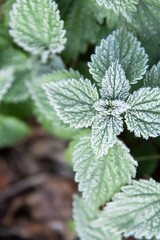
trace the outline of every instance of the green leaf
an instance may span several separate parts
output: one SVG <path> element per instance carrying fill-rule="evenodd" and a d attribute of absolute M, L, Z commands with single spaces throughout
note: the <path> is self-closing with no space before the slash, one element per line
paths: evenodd
<path fill-rule="evenodd" d="M 13 117 L 10 117 L 1 115 L 0 118 L 0 148 L 9 147 L 17 143 L 27 137 L 31 134 L 31 130 L 25 123 L 20 120 Z"/>
<path fill-rule="evenodd" d="M 14 79 L 13 72 L 14 72 L 13 67 L 9 67 L 5 69 L 1 69 L 0 72 L 0 100 L 2 100 L 4 96 L 7 92 L 8 90 L 11 86 Z"/>
<path fill-rule="evenodd" d="M 78 130 L 72 129 L 70 128 L 68 124 L 64 124 L 63 121 L 60 120 L 52 106 L 51 106 L 46 94 L 42 87 L 41 88 L 42 83 L 48 83 L 62 81 L 60 80 L 72 78 L 79 79 L 80 77 L 79 73 L 71 69 L 68 71 L 65 70 L 61 71 L 57 71 L 50 74 L 45 75 L 41 77 L 38 77 L 32 81 L 28 82 L 27 85 L 29 89 L 32 98 L 36 107 L 35 111 L 36 117 L 37 117 L 39 122 L 51 133 L 63 138 L 72 138 L 73 136 L 77 131 Z"/>
<path fill-rule="evenodd" d="M 77 196 L 74 196 L 74 203 L 73 216 L 75 221 L 76 229 L 77 232 L 80 237 L 81 240 L 120 240 L 121 238 L 119 234 L 114 230 L 113 229 L 104 234 L 104 233 L 101 228 L 102 227 L 92 227 L 91 222 L 96 219 L 97 215 L 98 215 L 96 211 L 96 214 L 83 200 Z"/>
<path fill-rule="evenodd" d="M 105 74 L 105 76 L 102 81 L 102 87 L 100 90 L 101 95 L 103 99 L 113 100 L 117 99 L 122 100 L 126 100 L 129 94 L 130 86 L 129 81 L 126 79 L 124 70 L 122 68 L 117 62 L 113 62 L 115 63 L 111 63 L 111 65 L 108 69 Z"/>
<path fill-rule="evenodd" d="M 135 136 L 139 137 L 141 136 L 146 139 L 148 139 L 148 137 L 156 137 L 160 135 L 160 89 L 158 88 L 154 88 L 152 89 L 148 87 L 149 88 L 142 88 L 130 95 L 127 101 L 127 102 L 129 106 L 127 110 L 126 117 L 126 123 L 128 128 L 131 132 L 134 131 Z"/>
<path fill-rule="evenodd" d="M 26 86 L 26 82 L 31 79 L 31 73 L 27 71 L 21 71 L 23 72 L 19 72 L 15 73 L 15 80 L 14 80 L 12 85 L 9 89 L 7 93 L 5 95 L 3 99 L 4 102 L 9 103 L 15 103 L 27 100 L 29 97 L 29 92 Z"/>
<path fill-rule="evenodd" d="M 147 87 L 155 88 L 156 87 L 160 87 L 160 61 L 158 64 L 153 66 L 151 70 L 147 72 L 146 76 L 144 80 L 144 86 Z"/>
<path fill-rule="evenodd" d="M 117 140 L 116 136 L 120 134 L 123 130 L 123 121 L 122 117 L 118 116 L 108 115 L 102 113 L 98 113 L 96 117 L 94 122 L 92 126 L 92 130 L 91 143 L 93 150 L 97 158 L 101 157 L 106 154 L 108 153 L 108 149 L 114 145 Z"/>
<path fill-rule="evenodd" d="M 115 195 L 112 202 L 107 204 L 106 208 L 103 211 L 95 226 L 101 226 L 105 232 L 107 230 L 109 225 L 114 227 L 116 226 L 121 233 L 124 233 L 124 236 L 127 237 L 132 235 L 136 238 L 140 239 L 143 237 L 150 239 L 155 236 L 158 240 L 160 237 L 160 184 L 155 182 L 153 179 L 148 180 L 133 181 L 133 185 L 129 186 L 122 187 L 122 192 Z"/>
<path fill-rule="evenodd" d="M 96 47 L 96 54 L 95 54 L 91 56 L 91 61 L 89 64 L 90 72 L 101 87 L 102 81 L 104 77 L 107 69 L 111 66 L 112 62 L 114 62 L 118 60 L 122 67 L 125 73 L 127 79 L 129 80 L 130 84 L 135 84 L 139 80 L 141 80 L 146 71 L 147 67 L 146 63 L 147 63 L 148 59 L 146 54 L 145 53 L 144 48 L 140 47 L 140 42 L 138 42 L 136 38 L 132 34 L 121 28 L 121 29 L 113 32 L 113 34 L 109 35 L 106 40 L 102 39 L 100 47 Z"/>
<path fill-rule="evenodd" d="M 76 172 L 75 180 L 80 183 L 79 186 L 79 190 L 83 192 L 83 196 L 88 205 L 89 205 L 93 208 L 98 208 L 103 205 L 107 201 L 109 201 L 114 194 L 119 191 L 121 186 L 125 185 L 127 183 L 131 183 L 131 178 L 135 176 L 137 163 L 130 154 L 128 149 L 121 141 L 117 140 L 113 147 L 109 148 L 107 155 L 101 158 L 97 159 L 95 156 L 91 147 L 91 142 L 90 137 L 86 137 L 81 139 L 81 141 L 76 145 L 75 151 L 73 155 L 74 169 Z"/>
<path fill-rule="evenodd" d="M 136 9 L 138 2 L 139 4 L 139 0 L 131 0 L 127 1 L 123 0 L 96 0 L 99 5 L 104 5 L 107 9 L 111 9 L 116 13 L 120 12 L 122 13 L 124 17 L 126 17 L 128 21 L 131 21 L 131 17 L 133 12 L 136 12 L 137 8 Z"/>
<path fill-rule="evenodd" d="M 64 56 L 66 61 L 75 60 L 76 60 L 79 54 L 85 52 L 90 42 L 91 44 L 95 43 L 95 40 L 100 27 L 97 22 L 96 16 L 97 14 L 98 7 L 95 7 L 95 6 L 92 0 L 75 0 L 77 1 L 67 0 L 63 1 L 61 0 L 57 0 L 58 5 L 61 13 L 62 18 L 64 21 L 64 26 L 67 31 L 66 35 L 67 41 L 66 47 L 64 51 Z M 85 22 L 87 24 L 84 24 L 84 20 Z"/>
<path fill-rule="evenodd" d="M 96 112 L 93 105 L 98 99 L 98 94 L 96 88 L 91 84 L 90 80 L 81 78 L 78 80 L 72 78 L 72 79 L 60 81 L 60 82 L 44 84 L 44 88 L 45 90 L 51 105 L 53 106 L 57 113 L 57 114 L 64 123 L 70 124 L 71 127 L 79 128 L 91 126 L 96 114 Z"/>
<path fill-rule="evenodd" d="M 37 0 L 36 2 L 33 0 L 17 0 L 13 7 L 13 8 L 10 14 L 11 18 L 10 23 L 11 28 L 10 33 L 14 39 L 16 43 L 27 51 L 31 52 L 33 54 L 42 54 L 44 60 L 49 53 L 56 54 L 54 53 L 59 53 L 64 49 L 64 45 L 66 41 L 65 36 L 64 38 L 65 32 L 63 29 L 63 21 L 60 21 L 60 16 L 55 1 L 47 0 Z"/>

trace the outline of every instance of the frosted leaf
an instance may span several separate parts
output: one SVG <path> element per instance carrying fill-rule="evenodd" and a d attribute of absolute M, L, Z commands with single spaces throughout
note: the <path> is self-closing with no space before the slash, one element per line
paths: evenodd
<path fill-rule="evenodd" d="M 135 136 L 140 137 L 142 134 L 143 138 L 148 139 L 148 137 L 156 137 L 160 135 L 160 89 L 158 88 L 154 88 L 152 89 L 148 87 L 149 88 L 142 88 L 130 95 L 127 101 L 128 105 L 130 106 L 127 111 L 126 116 L 126 122 L 127 126 L 130 131 L 134 131 Z"/>
<path fill-rule="evenodd" d="M 105 74 L 105 76 L 102 81 L 102 88 L 100 91 L 102 98 L 104 98 L 110 100 L 118 99 L 121 100 L 126 100 L 126 99 L 129 94 L 130 85 L 128 80 L 126 79 L 124 70 L 122 68 L 117 62 L 113 62 L 115 63 L 111 63 L 111 65 L 108 69 Z"/>
<path fill-rule="evenodd" d="M 11 117 L 0 115 L 0 148 L 12 146 L 20 141 L 26 137 L 28 137 L 31 133 L 31 129 L 24 123 L 20 120 L 13 117 Z"/>
<path fill-rule="evenodd" d="M 155 182 L 153 179 L 148 180 L 133 181 L 133 185 L 129 186 L 122 187 L 122 192 L 115 195 L 112 202 L 107 204 L 101 215 L 97 221 L 93 224 L 98 227 L 102 227 L 104 231 L 107 231 L 109 225 L 118 228 L 120 232 L 124 233 L 124 236 L 127 237 L 133 235 L 136 239 L 140 239 L 144 237 L 149 240 L 154 236 L 158 239 L 160 239 L 160 184 Z"/>
<path fill-rule="evenodd" d="M 73 216 L 75 223 L 77 232 L 80 237 L 81 240 L 121 240 L 121 237 L 119 233 L 118 233 L 113 229 L 104 234 L 104 233 L 101 228 L 102 227 L 92 227 L 91 222 L 97 218 L 99 214 L 99 211 L 98 213 L 93 211 L 80 197 L 76 196 L 74 196 L 74 201 L 73 205 L 74 207 L 73 212 Z"/>
<path fill-rule="evenodd" d="M 129 80 L 130 84 L 135 84 L 139 80 L 141 80 L 146 71 L 147 67 L 147 63 L 148 59 L 143 48 L 140 46 L 140 42 L 138 42 L 136 37 L 135 37 L 129 32 L 122 28 L 118 30 L 113 32 L 113 34 L 109 35 L 106 40 L 103 39 L 99 47 L 96 47 L 96 54 L 92 55 L 91 57 L 91 61 L 89 64 L 90 72 L 93 76 L 93 77 L 98 83 L 101 87 L 102 81 L 102 80 L 105 76 L 106 72 L 107 69 L 111 66 L 112 62 L 118 61 L 121 65 L 125 73 L 127 79 Z"/>
<path fill-rule="evenodd" d="M 1 69 L 0 72 L 0 100 L 2 100 L 4 96 L 7 92 L 8 90 L 11 86 L 14 79 L 13 73 L 14 71 L 12 67 L 9 67 L 5 69 Z"/>
<path fill-rule="evenodd" d="M 115 12 L 117 13 L 120 12 L 122 13 L 124 17 L 126 17 L 128 21 L 131 21 L 131 17 L 133 12 L 136 12 L 137 8 L 138 7 L 136 7 L 139 2 L 139 0 L 127 0 L 129 1 L 123 0 L 96 0 L 99 5 L 105 4 L 104 5 L 107 9 L 111 9 Z"/>
<path fill-rule="evenodd" d="M 86 137 L 81 139 L 79 143 L 77 144 L 73 155 L 74 171 L 76 171 L 75 179 L 79 184 L 79 190 L 82 191 L 85 200 L 87 204 L 94 208 L 98 208 L 103 205 L 107 201 L 109 201 L 114 194 L 119 191 L 121 186 L 125 185 L 127 183 L 131 183 L 131 177 L 135 177 L 137 162 L 133 159 L 129 152 L 129 150 L 121 141 L 117 140 L 113 147 L 109 148 L 107 155 L 103 156 L 102 158 L 96 159 L 96 158 L 91 147 L 91 142 L 90 137 Z"/>
<path fill-rule="evenodd" d="M 73 79 L 69 79 L 67 82 L 66 80 L 55 83 L 51 82 L 53 83 L 44 84 L 44 88 L 45 90 L 51 105 L 53 106 L 57 113 L 57 114 L 64 123 L 69 123 L 71 127 L 79 128 L 91 126 L 96 114 L 96 112 L 93 105 L 98 100 L 98 96 L 97 89 L 91 84 L 90 80 L 81 78 L 79 80 Z"/>
<path fill-rule="evenodd" d="M 144 80 L 144 86 L 147 87 L 155 88 L 156 87 L 160 87 L 160 61 L 158 64 L 153 66 L 151 70 L 147 72 L 146 76 Z"/>
<path fill-rule="evenodd" d="M 92 126 L 91 147 L 92 145 L 93 150 L 96 155 L 97 158 L 102 157 L 102 156 L 107 154 L 109 148 L 113 146 L 117 140 L 116 137 L 118 135 L 123 131 L 123 122 L 122 117 L 118 116 L 104 114 L 100 112 L 97 115 Z"/>
<path fill-rule="evenodd" d="M 64 45 L 66 41 L 65 36 L 65 30 L 63 30 L 63 21 L 60 20 L 60 16 L 55 1 L 49 0 L 37 0 L 36 2 L 33 0 L 17 0 L 15 4 L 13 4 L 13 8 L 10 14 L 11 18 L 10 23 L 11 28 L 10 33 L 14 39 L 17 44 L 33 54 L 42 54 L 42 58 L 46 58 L 49 53 L 60 53 L 64 49 Z"/>

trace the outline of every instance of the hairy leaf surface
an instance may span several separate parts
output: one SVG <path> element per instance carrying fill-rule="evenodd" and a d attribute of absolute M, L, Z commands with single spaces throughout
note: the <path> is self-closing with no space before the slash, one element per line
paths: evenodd
<path fill-rule="evenodd" d="M 142 78 L 146 71 L 147 67 L 146 62 L 147 64 L 147 56 L 145 53 L 144 48 L 141 47 L 140 44 L 135 37 L 131 33 L 126 31 L 126 30 L 121 28 L 121 29 L 113 32 L 113 34 L 109 35 L 106 40 L 102 39 L 100 47 L 96 47 L 96 54 L 92 55 L 91 57 L 91 61 L 89 64 L 90 72 L 93 76 L 93 77 L 98 83 L 101 87 L 102 81 L 102 80 L 105 76 L 106 70 L 111 66 L 112 62 L 114 62 L 118 60 L 122 67 L 125 72 L 126 78 L 129 80 L 130 84 L 135 84 L 138 80 L 142 79 Z"/>
<path fill-rule="evenodd" d="M 130 95 L 127 101 L 128 105 L 130 106 L 127 111 L 126 116 L 126 122 L 127 126 L 130 131 L 134 131 L 135 136 L 139 137 L 143 135 L 143 138 L 147 139 L 150 137 L 156 137 L 160 135 L 160 90 L 159 88 L 155 88 L 151 89 L 150 87 L 146 88 L 142 88 Z"/>
<path fill-rule="evenodd" d="M 64 49 L 64 45 L 66 41 L 65 36 L 64 38 L 65 32 L 63 29 L 63 21 L 60 21 L 60 16 L 55 1 L 47 0 L 37 0 L 36 2 L 33 0 L 18 0 L 14 5 L 13 3 L 13 8 L 10 15 L 11 17 L 10 25 L 11 27 L 10 33 L 14 39 L 17 44 L 33 54 L 43 54 L 43 57 L 51 53 L 55 54 L 60 52 Z"/>
<path fill-rule="evenodd" d="M 101 228 L 102 227 L 92 227 L 91 222 L 96 219 L 96 218 L 98 214 L 97 212 L 95 213 L 80 197 L 76 196 L 74 198 L 74 204 L 73 202 L 74 207 L 73 211 L 74 215 L 73 216 L 75 221 L 76 229 L 77 232 L 80 237 L 81 240 L 120 240 L 121 238 L 119 233 L 118 233 L 113 229 L 104 234 L 104 233 Z"/>
<path fill-rule="evenodd" d="M 74 169 L 76 172 L 75 180 L 80 183 L 79 186 L 79 190 L 82 191 L 84 199 L 85 199 L 87 204 L 94 208 L 95 207 L 97 208 L 102 205 L 107 201 L 109 201 L 114 194 L 119 191 L 120 187 L 127 183 L 131 183 L 131 177 L 135 177 L 136 170 L 135 167 L 137 164 L 130 154 L 128 149 L 121 141 L 117 140 L 113 147 L 109 148 L 107 155 L 101 158 L 97 159 L 95 156 L 91 147 L 91 142 L 90 137 L 85 137 L 80 140 L 76 147 L 75 151 L 73 155 Z"/>
<path fill-rule="evenodd" d="M 44 84 L 44 87 L 46 91 L 46 93 L 50 101 L 50 103 L 55 109 L 59 118 L 65 122 L 63 123 L 69 123 L 71 127 L 79 128 L 91 126 L 96 114 L 96 112 L 93 105 L 98 99 L 98 94 L 96 88 L 91 84 L 90 80 L 81 78 L 79 80 L 73 79 L 66 80 L 55 83 L 51 82 L 53 83 Z"/>
<path fill-rule="evenodd" d="M 116 226 L 120 231 L 124 233 L 125 237 L 132 235 L 134 235 L 136 239 L 141 239 L 143 236 L 147 239 L 151 239 L 155 236 L 158 240 L 160 237 L 160 184 L 155 182 L 153 179 L 148 180 L 133 181 L 133 185 L 129 186 L 122 187 L 122 192 L 117 194 L 113 198 L 113 202 L 107 204 L 100 217 L 95 224 L 98 227 L 102 226 L 102 227 L 106 232 L 109 224 L 114 227 Z"/>
<path fill-rule="evenodd" d="M 156 87 L 160 87 L 160 61 L 158 64 L 153 66 L 149 72 L 148 71 L 144 80 L 144 86 L 147 87 L 155 88 Z"/>

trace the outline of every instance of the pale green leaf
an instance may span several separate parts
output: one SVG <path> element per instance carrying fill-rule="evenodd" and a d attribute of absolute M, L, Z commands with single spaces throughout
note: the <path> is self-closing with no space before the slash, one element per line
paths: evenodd
<path fill-rule="evenodd" d="M 121 240 L 121 236 L 113 229 L 109 230 L 108 232 L 104 234 L 104 233 L 101 228 L 102 227 L 92 227 L 91 222 L 97 218 L 99 213 L 96 212 L 96 214 L 86 203 L 80 197 L 76 196 L 74 196 L 74 201 L 73 206 L 74 204 L 73 215 L 75 221 L 76 229 L 76 230 L 81 240 Z"/>
<path fill-rule="evenodd" d="M 10 117 L 1 115 L 0 118 L 0 148 L 8 147 L 13 145 L 17 143 L 27 137 L 31 134 L 31 129 L 24 123 L 20 120 L 13 117 Z"/>
<path fill-rule="evenodd" d="M 121 29 L 113 32 L 113 34 L 109 35 L 106 40 L 102 39 L 100 47 L 96 47 L 96 54 L 92 55 L 91 58 L 91 62 L 89 63 L 90 73 L 93 75 L 94 79 L 99 83 L 100 87 L 102 83 L 102 80 L 105 76 L 106 70 L 111 66 L 112 62 L 119 61 L 125 73 L 127 79 L 129 80 L 130 84 L 134 84 L 138 81 L 136 80 L 141 80 L 146 71 L 147 67 L 147 63 L 148 59 L 143 48 L 140 46 L 140 42 L 137 41 L 137 38 L 134 37 L 133 34 L 121 28 Z"/>
<path fill-rule="evenodd" d="M 156 87 L 160 87 L 160 61 L 158 64 L 153 66 L 150 71 L 148 71 L 144 80 L 144 86 L 147 87 L 155 88 Z"/>
<path fill-rule="evenodd" d="M 44 88 L 45 90 L 51 105 L 53 106 L 57 113 L 57 114 L 64 123 L 70 124 L 71 127 L 79 128 L 91 126 L 96 114 L 96 112 L 94 108 L 94 104 L 98 99 L 98 94 L 96 89 L 94 85 L 91 84 L 90 80 L 81 78 L 79 80 L 73 79 L 66 80 L 54 83 L 53 82 L 46 84 L 44 84 Z"/>
<path fill-rule="evenodd" d="M 132 21 L 131 20 L 132 13 L 137 11 L 137 5 L 139 2 L 139 0 L 127 0 L 129 1 L 123 0 L 97 0 L 97 3 L 100 5 L 104 5 L 107 9 L 111 9 L 116 13 L 120 12 L 122 13 L 124 17 L 126 17 L 128 21 Z"/>
<path fill-rule="evenodd" d="M 63 21 L 60 20 L 59 10 L 57 10 L 57 6 L 55 1 L 49 0 L 37 0 L 36 2 L 33 0 L 17 0 L 15 4 L 13 4 L 13 8 L 10 14 L 11 18 L 10 23 L 11 28 L 10 33 L 14 39 L 17 44 L 33 54 L 42 54 L 44 59 L 50 53 L 54 54 L 59 53 L 64 49 L 64 45 L 66 41 L 65 36 L 64 38 L 65 32 L 63 29 Z"/>
<path fill-rule="evenodd" d="M 113 100 L 117 99 L 122 100 L 126 100 L 127 96 L 129 95 L 130 85 L 128 80 L 126 79 L 124 70 L 122 68 L 117 62 L 115 62 L 111 64 L 111 65 L 108 69 L 105 74 L 105 76 L 102 81 L 102 87 L 100 90 L 101 95 L 103 99 Z"/>
<path fill-rule="evenodd" d="M 118 116 L 104 114 L 100 112 L 96 117 L 94 122 L 92 126 L 92 132 L 91 143 L 93 150 L 96 155 L 96 157 L 101 157 L 106 154 L 107 154 L 109 148 L 113 146 L 117 139 L 116 140 L 116 136 L 120 134 L 123 130 L 123 122 L 122 117 Z"/>
<path fill-rule="evenodd" d="M 7 92 L 8 90 L 11 86 L 14 79 L 13 72 L 14 72 L 13 67 L 9 67 L 5 69 L 1 69 L 0 72 L 0 100 L 2 100 L 4 96 Z"/>
<path fill-rule="evenodd" d="M 91 142 L 90 137 L 86 137 L 81 139 L 81 140 L 77 145 L 75 151 L 73 155 L 74 169 L 76 172 L 75 179 L 79 184 L 79 190 L 82 191 L 84 198 L 88 205 L 94 208 L 94 207 L 98 208 L 104 205 L 105 202 L 110 200 L 113 195 L 121 189 L 119 188 L 127 183 L 131 183 L 131 178 L 135 176 L 137 163 L 130 154 L 128 149 L 121 141 L 117 140 L 113 147 L 109 149 L 107 154 L 101 158 L 97 159 L 95 156 L 91 147 Z"/>
<path fill-rule="evenodd" d="M 115 195 L 112 202 L 107 204 L 106 208 L 103 211 L 100 217 L 94 225 L 98 227 L 101 226 L 107 233 L 108 225 L 115 227 L 116 226 L 120 232 L 124 233 L 125 237 L 133 235 L 138 239 L 144 237 L 149 240 L 154 236 L 158 239 L 160 239 L 160 184 L 155 182 L 153 179 L 148 180 L 133 181 L 133 185 L 129 186 L 122 187 L 122 192 Z"/>
<path fill-rule="evenodd" d="M 134 131 L 135 136 L 139 137 L 143 135 L 143 138 L 148 139 L 148 137 L 156 137 L 160 135 L 160 90 L 159 88 L 155 88 L 151 89 L 150 87 L 146 88 L 142 88 L 130 95 L 127 101 L 127 102 L 129 106 L 127 110 L 126 117 L 126 122 L 127 126 L 130 131 Z"/>
<path fill-rule="evenodd" d="M 35 114 L 38 119 L 39 122 L 51 133 L 63 138 L 72 138 L 73 135 L 77 132 L 75 129 L 71 129 L 68 124 L 64 124 L 62 120 L 60 120 L 52 106 L 51 106 L 46 94 L 43 88 L 41 87 L 42 83 L 46 83 L 57 82 L 62 80 L 65 79 L 67 80 L 72 77 L 78 80 L 80 77 L 79 73 L 71 69 L 68 71 L 65 70 L 61 71 L 57 71 L 37 78 L 32 81 L 27 83 L 30 93 L 36 107 Z"/>

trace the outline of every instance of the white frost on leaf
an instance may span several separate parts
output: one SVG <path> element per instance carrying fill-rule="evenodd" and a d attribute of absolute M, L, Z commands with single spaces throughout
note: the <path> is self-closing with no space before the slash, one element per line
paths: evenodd
<path fill-rule="evenodd" d="M 96 158 L 91 147 L 91 141 L 90 137 L 86 137 L 81 139 L 79 143 L 76 146 L 73 155 L 74 171 L 76 171 L 75 179 L 79 184 L 79 190 L 82 191 L 83 197 L 89 206 L 94 209 L 104 205 L 105 202 L 110 200 L 113 195 L 121 189 L 119 188 L 127 183 L 131 184 L 131 178 L 135 176 L 137 163 L 130 154 L 128 149 L 121 141 L 117 140 L 113 147 L 109 148 L 107 155 L 106 155 L 101 158 Z"/>
<path fill-rule="evenodd" d="M 96 80 L 101 87 L 102 83 L 102 79 L 105 77 L 106 71 L 112 64 L 112 62 L 118 61 L 119 63 L 122 67 L 125 73 L 126 78 L 129 80 L 130 84 L 134 84 L 138 82 L 137 81 L 142 79 L 145 73 L 148 66 L 147 65 L 148 57 L 145 53 L 144 49 L 141 45 L 137 38 L 133 36 L 133 34 L 122 28 L 115 31 L 114 30 L 113 34 L 109 35 L 106 40 L 102 39 L 100 46 L 96 47 L 96 53 L 91 56 L 91 61 L 89 64 L 90 72 L 95 80 L 95 82 Z"/>
<path fill-rule="evenodd" d="M 113 198 L 113 202 L 108 203 L 104 210 L 102 211 L 101 215 L 98 220 L 94 222 L 94 227 L 101 227 L 106 233 L 109 225 L 111 229 L 111 226 L 116 227 L 126 237 L 133 235 L 137 239 L 141 239 L 144 237 L 149 240 L 154 236 L 158 239 L 160 239 L 160 184 L 156 182 L 152 179 L 148 180 L 133 181 L 133 185 L 122 187 L 122 192 L 116 194 Z"/>
<path fill-rule="evenodd" d="M 71 127 L 79 128 L 91 126 L 95 117 L 96 113 L 95 109 L 94 108 L 94 104 L 98 99 L 98 93 L 96 87 L 91 84 L 90 80 L 81 78 L 79 80 L 71 79 L 62 81 L 55 83 L 51 82 L 53 83 L 44 84 L 44 89 L 45 89 L 51 104 L 55 109 L 59 118 L 65 122 L 63 123 L 69 123 Z"/>
<path fill-rule="evenodd" d="M 50 53 L 54 54 L 59 53 L 64 49 L 64 45 L 66 41 L 65 34 L 65 30 L 63 30 L 63 21 L 60 20 L 60 15 L 58 10 L 55 1 L 49 0 L 36 0 L 38 1 L 30 0 L 17 0 L 15 4 L 13 4 L 13 8 L 10 14 L 11 19 L 10 24 L 11 28 L 10 33 L 14 39 L 15 42 L 25 50 L 30 52 L 33 54 L 41 54 L 43 59 L 47 57 Z"/>
<path fill-rule="evenodd" d="M 131 95 L 129 97 L 127 101 L 128 105 L 130 106 L 127 111 L 126 116 L 126 122 L 127 126 L 130 131 L 134 131 L 135 136 L 139 137 L 143 135 L 143 138 L 147 139 L 150 137 L 156 137 L 160 135 L 160 90 L 159 88 L 155 88 L 151 89 L 150 87 L 146 88 L 141 88 L 137 91 L 136 91 Z"/>
<path fill-rule="evenodd" d="M 102 6 L 104 3 L 104 5 L 107 9 L 111 9 L 116 13 L 117 13 L 121 12 L 123 16 L 127 18 L 128 21 L 131 21 L 132 13 L 137 11 L 137 6 L 139 2 L 139 0 L 126 0 L 128 1 L 124 0 L 96 0 L 99 5 Z"/>
<path fill-rule="evenodd" d="M 10 87 L 11 87 L 12 83 L 14 80 L 14 74 L 13 76 L 14 71 L 13 67 L 9 67 L 5 69 L 1 69 L 0 72 L 0 100 L 2 100 L 4 96 L 7 92 Z"/>
<path fill-rule="evenodd" d="M 147 87 L 155 88 L 156 87 L 160 87 L 160 61 L 158 64 L 153 66 L 150 71 L 148 71 L 144 80 L 144 86 Z"/>
<path fill-rule="evenodd" d="M 110 100 L 116 100 L 114 99 L 122 100 L 126 100 L 129 94 L 130 86 L 129 82 L 126 78 L 125 73 L 120 64 L 117 63 L 119 62 L 112 62 L 110 67 L 108 69 L 105 74 L 105 76 L 102 81 L 102 87 L 100 90 L 100 91 L 102 98 Z"/>

